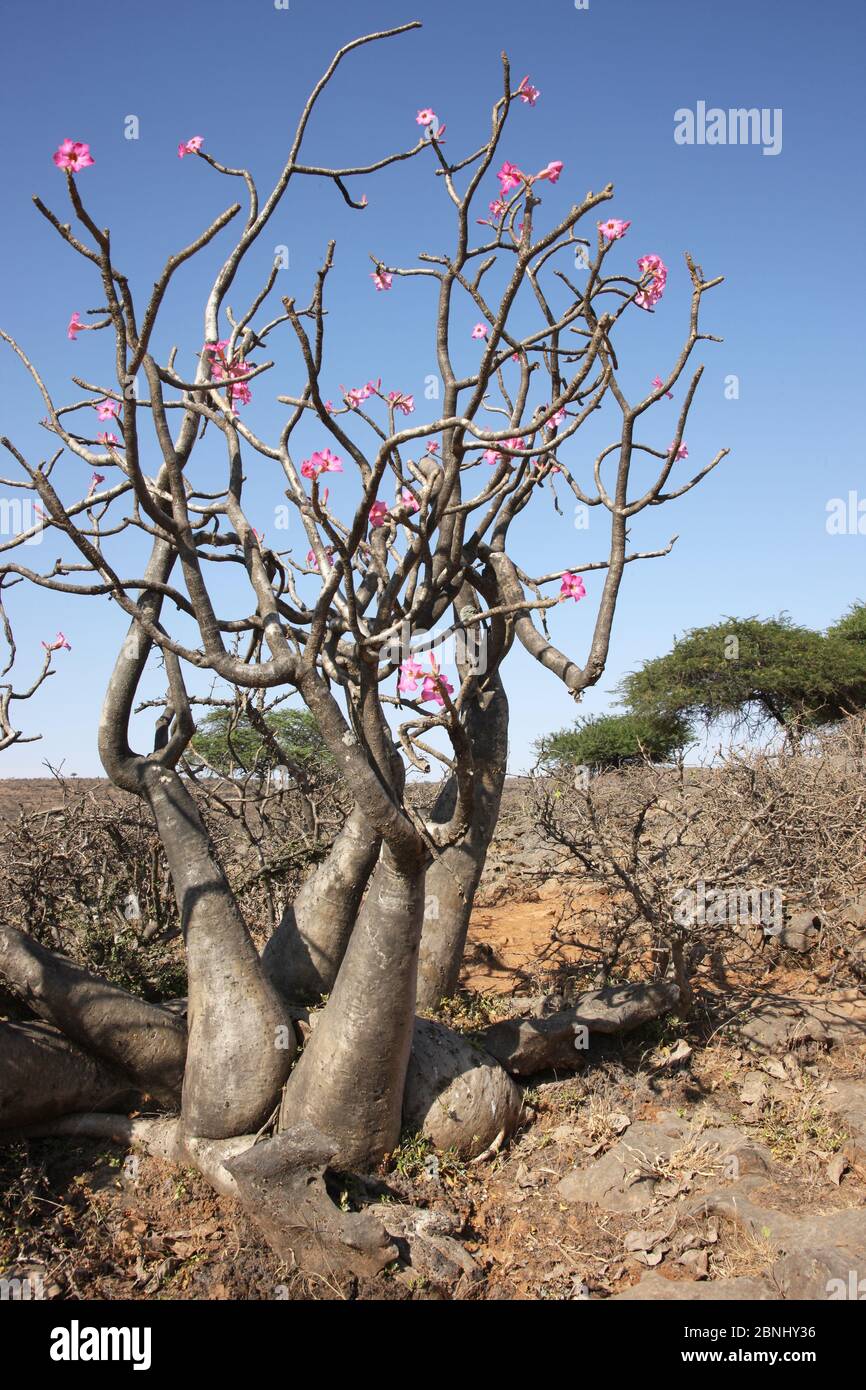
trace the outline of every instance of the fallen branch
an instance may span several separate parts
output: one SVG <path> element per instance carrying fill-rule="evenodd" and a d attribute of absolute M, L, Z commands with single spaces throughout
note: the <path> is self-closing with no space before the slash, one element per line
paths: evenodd
<path fill-rule="evenodd" d="M 630 1031 L 672 1010 L 678 1003 L 678 990 L 674 982 L 662 981 L 647 983 L 613 986 L 582 995 L 572 1008 L 541 1018 L 503 1020 L 490 1026 L 478 1035 L 479 1042 L 511 1075 L 524 1076 L 552 1069 L 578 1069 L 585 1057 L 588 1040 L 592 1033 L 612 1034 Z"/>

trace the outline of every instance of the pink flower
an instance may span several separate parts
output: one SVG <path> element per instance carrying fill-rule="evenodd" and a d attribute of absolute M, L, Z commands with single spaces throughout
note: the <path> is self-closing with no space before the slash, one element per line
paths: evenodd
<path fill-rule="evenodd" d="M 399 693 L 416 693 L 418 681 L 423 675 L 423 669 L 420 663 L 412 658 L 408 658 L 401 665 L 397 688 Z"/>
<path fill-rule="evenodd" d="M 344 398 L 349 405 L 354 408 L 373 395 L 377 393 L 381 385 L 381 377 L 375 382 L 369 381 L 365 386 L 358 388 L 353 388 L 347 391 L 341 385 L 341 390 L 344 390 Z"/>
<path fill-rule="evenodd" d="M 625 235 L 631 225 L 631 221 L 624 221 L 620 219 L 611 218 L 604 222 L 599 222 L 598 227 L 602 235 L 609 241 L 620 239 Z"/>
<path fill-rule="evenodd" d="M 229 402 L 232 407 L 237 403 L 246 405 L 252 401 L 252 393 L 245 379 L 249 376 L 249 369 L 245 367 L 242 361 L 227 362 L 225 351 L 228 346 L 228 340 L 220 340 L 216 342 L 206 342 L 203 349 L 209 360 L 208 365 L 211 380 L 218 382 L 231 378 L 228 387 Z"/>
<path fill-rule="evenodd" d="M 502 462 L 505 456 L 499 452 L 494 448 L 489 448 L 484 453 L 483 457 L 486 462 L 492 465 Z M 525 439 L 513 437 L 504 442 L 506 448 L 518 450 L 525 448 Z M 509 463 L 513 460 L 509 459 Z"/>
<path fill-rule="evenodd" d="M 420 510 L 420 505 L 415 497 L 408 489 L 404 488 L 401 491 L 401 501 L 404 506 L 411 514 Z"/>
<path fill-rule="evenodd" d="M 500 220 L 505 214 L 507 206 L 505 202 L 501 199 L 489 202 L 489 210 L 493 218 Z"/>
<path fill-rule="evenodd" d="M 392 275 L 383 269 L 370 273 L 377 291 L 383 291 L 390 290 L 392 286 Z"/>
<path fill-rule="evenodd" d="M 566 412 L 564 408 L 560 408 L 550 417 L 549 425 L 557 427 L 565 421 L 566 417 Z"/>
<path fill-rule="evenodd" d="M 435 655 L 431 652 L 430 661 L 432 674 L 425 676 L 420 696 L 422 702 L 430 701 L 444 708 L 445 702 L 443 695 L 443 690 L 449 694 L 453 694 L 453 686 L 449 680 L 441 674 L 440 667 Z"/>
<path fill-rule="evenodd" d="M 428 440 L 425 445 L 428 454 L 435 455 L 438 451 L 440 446 L 438 442 L 434 440 Z"/>
<path fill-rule="evenodd" d="M 547 465 L 551 465 L 549 469 L 549 473 L 559 473 L 562 471 L 560 466 L 552 463 L 551 456 L 546 454 L 533 460 L 531 465 L 533 469 L 539 469 Z"/>
<path fill-rule="evenodd" d="M 386 504 L 382 501 L 377 500 L 371 506 L 369 515 L 370 527 L 377 528 L 384 526 L 388 515 L 388 509 Z"/>
<path fill-rule="evenodd" d="M 200 136 L 195 136 L 185 142 L 181 142 L 178 146 L 178 157 L 182 159 L 185 155 L 190 154 L 197 153 L 202 146 L 204 137 Z"/>
<path fill-rule="evenodd" d="M 675 458 L 677 461 L 688 458 L 689 453 L 688 448 L 684 442 L 676 449 Z M 668 450 L 668 454 L 669 456 L 674 453 L 675 443 L 672 442 Z"/>
<path fill-rule="evenodd" d="M 658 255 L 653 252 L 640 258 L 637 263 L 639 268 L 644 274 L 652 272 L 656 276 L 666 280 L 667 274 L 667 268 Z"/>
<path fill-rule="evenodd" d="M 418 111 L 416 118 L 416 125 L 427 127 L 437 120 L 435 112 L 430 108 L 424 108 Z"/>
<path fill-rule="evenodd" d="M 473 339 L 483 339 L 487 337 L 488 333 L 488 326 L 482 323 L 478 323 L 473 327 L 471 335 Z"/>
<path fill-rule="evenodd" d="M 662 389 L 664 384 L 662 380 L 658 375 L 652 381 L 652 387 L 656 390 Z M 666 390 L 665 394 L 667 398 L 672 399 L 672 392 Z"/>
<path fill-rule="evenodd" d="M 108 446 L 119 446 L 119 441 L 113 432 L 103 432 L 97 435 L 98 441 Z"/>
<path fill-rule="evenodd" d="M 95 162 L 90 154 L 90 148 L 88 144 L 64 139 L 52 157 L 56 166 L 75 174 L 84 168 L 92 166 Z"/>
<path fill-rule="evenodd" d="M 246 405 L 252 401 L 252 393 L 246 381 L 242 378 L 231 383 L 229 387 L 229 399 L 233 408 L 236 403 Z"/>
<path fill-rule="evenodd" d="M 54 642 L 49 644 L 43 641 L 42 644 L 47 652 L 63 649 L 71 651 L 71 647 L 63 632 L 58 632 Z"/>
<path fill-rule="evenodd" d="M 329 399 L 325 401 L 324 406 L 326 412 L 331 414 L 335 413 L 335 408 L 331 400 Z"/>
<path fill-rule="evenodd" d="M 318 562 L 314 551 L 311 550 L 307 553 L 306 562 L 308 566 L 314 566 L 318 567 Z M 334 551 L 333 547 L 326 547 L 325 553 L 330 564 L 333 562 Z"/>
<path fill-rule="evenodd" d="M 562 578 L 560 596 L 563 599 L 570 597 L 578 601 L 587 595 L 582 577 L 567 571 Z"/>
<path fill-rule="evenodd" d="M 519 188 L 525 180 L 525 176 L 517 166 L 505 161 L 497 175 L 500 184 L 501 196 L 503 197 L 513 189 Z"/>
<path fill-rule="evenodd" d="M 300 472 L 303 476 L 309 479 L 316 479 L 323 473 L 332 472 L 339 473 L 343 472 L 342 460 L 327 448 L 321 451 L 314 452 L 309 459 L 303 461 Z"/>
<path fill-rule="evenodd" d="M 77 334 L 85 328 L 80 319 L 80 315 L 77 311 L 72 313 L 67 329 L 67 338 L 73 341 L 77 341 Z"/>
<path fill-rule="evenodd" d="M 405 416 L 413 413 L 415 408 L 413 395 L 404 395 L 400 392 L 393 391 L 388 393 L 388 400 L 393 406 L 395 410 L 400 410 Z"/>
<path fill-rule="evenodd" d="M 105 481 L 105 476 L 95 471 L 94 470 L 91 480 L 88 492 L 88 497 L 94 492 L 97 487 Z"/>
<path fill-rule="evenodd" d="M 216 342 L 206 342 L 202 351 L 209 357 L 208 366 L 211 380 L 220 381 L 225 377 L 227 369 L 225 357 L 225 350 L 228 345 L 228 340 L 220 340 Z"/>
<path fill-rule="evenodd" d="M 639 258 L 637 263 L 643 277 L 648 275 L 652 277 L 647 287 L 641 290 L 635 298 L 636 305 L 642 309 L 651 310 L 662 296 L 666 284 L 667 274 L 667 268 L 659 256 L 655 252 Z"/>
<path fill-rule="evenodd" d="M 106 398 L 102 401 L 95 404 L 98 420 L 105 421 L 118 418 L 118 408 L 117 403 Z"/>
<path fill-rule="evenodd" d="M 537 180 L 548 180 L 554 185 L 559 179 L 564 167 L 563 161 L 552 161 L 534 177 Z"/>
<path fill-rule="evenodd" d="M 528 76 L 525 76 L 519 85 L 517 92 L 518 97 L 525 103 L 534 106 L 541 95 L 539 89 L 529 83 Z"/>

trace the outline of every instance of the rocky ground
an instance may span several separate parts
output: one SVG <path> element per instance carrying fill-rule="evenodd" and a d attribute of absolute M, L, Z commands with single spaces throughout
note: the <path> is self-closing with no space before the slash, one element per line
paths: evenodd
<path fill-rule="evenodd" d="M 800 950 L 775 944 L 748 979 L 727 981 L 724 992 L 706 980 L 698 1008 L 689 1022 L 670 1015 L 620 1038 L 591 1034 L 589 1050 L 574 1059 L 574 1070 L 528 1078 L 521 1127 L 505 1149 L 473 1164 L 408 1138 L 380 1175 L 376 1197 L 385 1213 L 409 1201 L 426 1213 L 410 1259 L 369 1280 L 307 1279 L 281 1264 L 233 1202 L 216 1196 L 200 1177 L 105 1143 L 46 1140 L 0 1144 L 0 1276 L 32 1278 L 48 1298 L 235 1299 L 846 1299 L 866 1296 L 866 993 L 822 953 L 819 940 Z M 592 984 L 590 967 L 568 928 L 576 910 L 543 846 L 524 824 L 509 802 L 473 917 L 460 995 L 451 1005 L 447 1020 L 467 1033 L 516 1014 L 543 1019 Z M 332 1196 L 344 1208 L 358 1200 L 351 1183 L 335 1184 Z M 603 912 L 604 898 L 587 887 L 576 906 Z"/>

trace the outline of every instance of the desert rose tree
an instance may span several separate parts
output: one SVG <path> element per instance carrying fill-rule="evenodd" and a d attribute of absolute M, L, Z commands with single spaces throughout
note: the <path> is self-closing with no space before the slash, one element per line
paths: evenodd
<path fill-rule="evenodd" d="M 544 217 L 545 190 L 567 176 L 558 159 L 526 172 L 507 160 L 509 119 L 529 119 L 540 94 L 527 78 L 515 83 L 506 57 L 489 130 L 469 155 L 454 157 L 433 109 L 406 114 L 415 143 L 356 168 L 307 165 L 302 154 L 308 122 L 339 64 L 354 50 L 419 28 L 412 23 L 347 44 L 311 92 L 275 187 L 262 200 L 251 171 L 223 166 L 197 134 L 177 148 L 245 192 L 167 263 L 147 298 L 140 301 L 84 200 L 100 169 L 86 144 L 64 140 L 54 156 L 71 204 L 71 222 L 34 200 L 69 249 L 92 263 L 101 307 L 73 315 L 67 335 L 99 330 L 113 343 L 110 381 L 76 381 L 77 399 L 58 405 L 24 346 L 2 334 L 39 390 L 56 452 L 37 465 L 9 438 L 1 440 L 67 554 L 43 573 L 20 557 L 26 531 L 4 545 L 3 579 L 91 597 L 109 595 L 131 620 L 102 705 L 98 751 L 111 782 L 148 803 L 169 861 L 183 926 L 189 978 L 188 1019 L 126 995 L 9 929 L 0 928 L 0 970 L 50 1026 L 1 1024 L 6 1071 L 20 1083 L 5 1095 L 0 1124 L 116 1134 L 197 1164 L 219 1186 L 274 1217 L 296 1257 L 312 1259 L 299 1230 L 313 1224 L 292 1176 L 311 1168 L 368 1171 L 398 1144 L 402 1118 L 423 1123 L 442 1088 L 437 1059 L 463 1044 L 441 1026 L 415 1022 L 455 988 L 474 893 L 498 816 L 509 736 L 504 662 L 516 641 L 577 699 L 603 675 L 625 565 L 666 552 L 629 549 L 631 519 L 692 489 L 727 452 L 680 478 L 686 424 L 703 368 L 686 370 L 698 341 L 701 298 L 714 284 L 686 254 L 693 298 L 680 356 L 632 402 L 621 387 L 615 340 L 621 317 L 653 312 L 664 291 L 668 268 L 652 250 L 622 258 L 631 223 L 607 215 L 613 187 L 587 193 L 558 223 Z M 194 727 L 187 681 L 200 672 L 248 693 L 295 691 L 314 718 L 355 802 L 328 858 L 312 875 L 259 958 L 181 772 Z M 262 234 L 276 210 L 311 178 L 327 181 L 363 217 L 355 181 L 414 159 L 428 160 L 455 223 L 451 247 L 401 267 L 373 258 L 369 293 L 397 295 L 409 275 L 428 283 L 430 318 L 413 328 L 434 346 L 443 395 L 428 418 L 398 380 L 339 387 L 323 379 L 325 332 L 340 314 L 326 307 L 336 247 L 328 243 L 307 304 L 273 300 L 279 267 L 262 264 L 261 289 L 240 313 L 227 300 L 241 264 L 265 262 Z M 513 559 L 511 540 L 526 509 L 551 504 L 558 489 L 606 518 L 603 555 L 575 554 L 569 567 L 529 575 Z M 194 371 L 184 372 L 176 348 L 162 361 L 152 347 L 170 281 L 230 236 L 206 302 Z M 519 1106 L 505 1072 L 473 1063 L 493 1101 L 483 1119 L 468 1110 L 457 1142 L 473 1153 L 514 1125 Z M 275 502 L 288 499 L 291 548 L 279 549 L 254 528 L 244 492 L 251 461 L 271 470 Z M 151 752 L 133 750 L 128 732 L 145 666 L 156 653 L 164 660 L 168 691 Z M 586 651 L 560 652 L 546 633 L 547 610 L 580 602 L 595 611 Z M 277 438 L 257 432 L 256 404 L 268 393 L 279 345 L 285 421 Z M 429 817 L 405 794 L 407 769 L 428 770 L 435 758 L 443 765 L 443 786 Z M 611 441 L 588 466 L 576 448 L 578 430 L 601 409 L 612 413 Z M 335 1211 L 335 1245 L 368 1251 L 382 1240 Z M 145 1093 L 180 1114 L 126 1122 L 121 1113 Z M 673 395 L 677 423 L 652 440 L 649 411 Z M 327 997 L 297 1056 L 300 1005 Z M 148 564 L 130 575 L 128 531 L 147 537 Z M 316 447 L 300 458 L 294 442 L 301 422 L 319 432 Z M 455 680 L 443 673 L 442 644 L 458 638 Z M 232 567 L 234 609 L 214 578 Z M 468 375 L 457 369 L 469 345 L 475 354 Z"/>

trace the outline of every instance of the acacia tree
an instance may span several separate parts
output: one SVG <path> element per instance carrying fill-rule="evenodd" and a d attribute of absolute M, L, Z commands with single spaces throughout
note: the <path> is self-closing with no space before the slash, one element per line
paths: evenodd
<path fill-rule="evenodd" d="M 726 618 L 720 623 L 688 631 L 666 655 L 648 661 L 622 681 L 623 700 L 634 716 L 665 720 L 681 718 L 711 723 L 727 715 L 747 724 L 775 724 L 793 737 L 806 729 L 837 723 L 862 708 L 866 699 L 866 665 L 862 645 L 863 613 L 857 605 L 825 634 L 797 625 L 785 616 L 767 620 Z"/>
<path fill-rule="evenodd" d="M 623 315 L 655 308 L 668 272 L 656 254 L 640 257 L 637 277 L 608 270 L 607 259 L 631 224 L 609 218 L 584 238 L 577 234 L 613 196 L 612 185 L 588 194 L 555 224 L 540 226 L 544 189 L 562 175 L 558 160 L 530 176 L 501 158 L 508 118 L 540 95 L 526 79 L 515 86 L 506 55 L 488 134 L 467 157 L 449 158 L 433 111 L 418 112 L 418 143 L 360 167 L 312 166 L 302 159 L 307 125 L 334 71 L 352 49 L 420 27 L 412 24 L 355 40 L 337 54 L 303 109 L 284 169 L 262 201 L 251 172 L 222 165 L 195 136 L 179 148 L 246 189 L 246 214 L 208 294 L 195 373 L 182 372 L 176 348 L 161 362 L 152 347 L 169 283 L 188 260 L 205 252 L 242 212 L 236 202 L 168 261 L 142 309 L 104 231 L 87 211 L 77 177 L 91 162 L 88 147 L 65 141 L 54 159 L 65 172 L 73 225 L 34 200 L 69 248 L 94 265 L 104 301 L 89 324 L 113 340 L 114 380 L 108 385 L 73 378 L 84 396 L 59 406 L 24 348 L 3 334 L 41 393 L 57 452 L 41 465 L 3 438 L 54 529 L 71 543 L 71 553 L 44 573 L 9 555 L 3 572 L 60 593 L 109 596 L 131 619 L 105 695 L 99 730 L 99 753 L 110 780 L 149 805 L 168 858 L 183 924 L 189 979 L 188 1023 L 108 989 L 6 930 L 1 968 L 66 1035 L 114 1069 L 93 1091 L 92 1109 L 106 1109 L 125 1081 L 173 1095 L 182 1073 L 180 1119 L 148 1137 L 166 1152 L 190 1154 L 225 1191 L 285 1174 L 301 1160 L 364 1171 L 395 1147 L 408 1098 L 417 1003 L 429 1009 L 455 986 L 473 897 L 496 822 L 506 765 L 508 708 L 502 667 L 515 640 L 576 698 L 603 673 L 625 565 L 670 551 L 628 550 L 631 519 L 690 490 L 722 460 L 725 449 L 680 483 L 672 480 L 702 368 L 685 373 L 698 341 L 700 302 L 713 281 L 686 255 L 693 296 L 684 345 L 666 377 L 635 403 L 620 384 L 614 334 Z M 336 248 L 329 242 L 305 308 L 289 296 L 269 314 L 276 264 L 245 311 L 233 314 L 226 296 L 281 201 L 309 177 L 330 181 L 352 208 L 351 180 L 417 158 L 429 159 L 455 219 L 453 246 L 404 268 L 374 258 L 375 288 L 392 291 L 405 277 L 423 277 L 432 291 L 430 328 L 443 390 L 436 414 L 422 422 L 412 397 L 375 380 L 328 400 L 323 374 L 327 294 Z M 328 858 L 306 883 L 260 959 L 179 770 L 195 729 L 186 682 L 199 671 L 247 691 L 295 691 L 314 719 L 355 804 Z M 605 553 L 531 576 L 509 554 L 512 529 L 526 510 L 550 496 L 557 480 L 582 504 L 607 516 Z M 243 491 L 250 458 L 266 462 L 288 501 L 307 559 L 268 545 L 252 526 Z M 267 388 L 271 345 L 287 335 L 294 354 L 279 372 L 297 380 L 279 437 L 265 439 L 252 425 L 251 399 Z M 589 572 L 602 580 L 588 649 L 581 659 L 556 648 L 545 627 L 547 610 L 584 597 Z M 151 752 L 130 747 L 129 718 L 151 652 L 163 658 L 169 691 Z M 614 414 L 613 438 L 587 470 L 573 445 L 580 427 L 603 406 Z M 434 758 L 445 764 L 442 790 L 429 817 L 406 794 L 406 766 L 428 772 Z M 671 446 L 648 442 L 643 417 L 684 383 Z M 293 1001 L 330 994 L 294 1066 Z M 477 365 L 461 375 L 454 347 L 467 306 L 476 318 Z M 228 562 L 249 595 L 235 611 L 222 611 L 214 576 Z M 312 421 L 322 434 L 317 450 L 299 462 L 293 445 L 299 425 Z M 58 1083 L 41 1114 L 88 1108 L 81 1079 L 70 1105 Z M 128 573 L 129 531 L 148 537 L 149 559 L 139 575 Z M 460 635 L 456 686 L 441 671 L 441 644 Z M 224 474 L 198 448 L 205 429 L 223 442 Z M 514 1097 L 500 1088 L 495 1128 L 514 1122 Z M 631 489 L 632 462 L 658 461 L 654 478 Z M 323 474 L 351 472 L 354 487 L 331 493 L 322 487 Z M 76 496 L 74 460 L 94 470 L 87 496 Z M 249 1136 L 275 1118 L 276 1137 L 252 1150 Z M 121 433 L 93 438 L 92 409 Z M 478 1147 L 477 1115 L 467 1115 L 461 1139 Z M 26 1043 L 15 1035 L 16 1064 L 24 1075 Z M 577 255 L 586 272 L 579 288 L 569 271 Z M 89 1117 L 100 1132 L 119 1123 Z M 139 372 L 147 391 L 130 389 Z"/>

